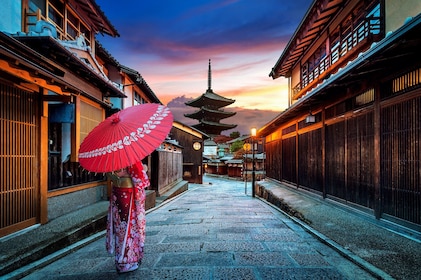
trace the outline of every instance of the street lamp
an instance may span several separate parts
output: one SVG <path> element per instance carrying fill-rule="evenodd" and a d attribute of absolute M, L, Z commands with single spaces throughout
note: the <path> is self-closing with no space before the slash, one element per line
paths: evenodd
<path fill-rule="evenodd" d="M 250 143 L 245 143 L 243 146 L 243 148 L 246 153 L 245 157 L 244 158 L 245 164 L 244 162 L 243 167 L 245 174 L 245 194 L 247 195 L 247 176 L 248 163 L 247 165 L 248 159 L 248 153 L 251 149 L 251 147 Z"/>
<path fill-rule="evenodd" d="M 251 146 L 252 152 L 252 197 L 255 197 L 255 152 L 254 139 L 256 136 L 256 132 L 257 132 L 256 128 L 252 128 L 251 130 L 251 134 L 252 148 Z"/>

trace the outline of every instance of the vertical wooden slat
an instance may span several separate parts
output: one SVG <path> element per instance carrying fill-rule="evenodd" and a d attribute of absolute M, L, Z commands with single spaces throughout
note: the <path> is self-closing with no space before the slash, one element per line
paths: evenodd
<path fill-rule="evenodd" d="M 31 101 L 34 97 L 34 93 L 28 92 L 0 83 L 0 127 L 1 135 L 0 160 L 1 164 L 0 171 L 0 201 L 1 205 L 0 232 L 0 236 L 21 229 L 23 224 L 28 225 L 35 222 L 37 218 L 33 203 L 35 191 L 38 187 L 37 181 L 31 179 L 35 170 L 31 164 L 38 157 L 36 149 L 30 148 L 38 146 L 37 114 L 37 109 Z"/>
<path fill-rule="evenodd" d="M 298 144 L 299 156 L 298 163 L 300 175 L 299 176 L 299 185 L 320 192 L 322 191 L 322 162 L 321 135 L 321 129 L 316 129 L 299 135 L 298 138 L 299 139 Z"/>
<path fill-rule="evenodd" d="M 420 142 L 421 116 L 420 107 L 421 97 L 416 98 L 391 105 L 382 109 L 382 154 L 383 164 L 386 168 L 382 169 L 381 182 L 384 200 L 383 202 L 384 213 L 418 224 L 421 224 L 420 213 L 420 178 L 421 174 L 420 165 Z"/>

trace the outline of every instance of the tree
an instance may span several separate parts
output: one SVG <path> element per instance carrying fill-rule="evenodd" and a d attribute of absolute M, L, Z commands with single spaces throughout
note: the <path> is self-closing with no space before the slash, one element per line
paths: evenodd
<path fill-rule="evenodd" d="M 233 139 L 235 139 L 241 136 L 239 131 L 235 131 L 230 133 L 230 137 Z"/>
<path fill-rule="evenodd" d="M 233 153 L 243 148 L 244 142 L 244 141 L 237 140 L 239 141 L 235 141 L 234 144 L 233 142 L 230 148 L 231 153 Z"/>

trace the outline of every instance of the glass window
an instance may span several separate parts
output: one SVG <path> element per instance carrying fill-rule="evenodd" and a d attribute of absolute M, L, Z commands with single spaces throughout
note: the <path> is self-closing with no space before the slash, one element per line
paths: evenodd
<path fill-rule="evenodd" d="M 79 22 L 78 18 L 71 13 L 72 12 L 67 12 L 67 26 L 66 24 L 67 29 L 66 31 L 68 36 L 69 36 L 74 40 L 79 34 Z"/>
<path fill-rule="evenodd" d="M 60 28 L 63 29 L 63 16 L 58 13 L 53 7 L 49 6 L 48 9 L 48 18 Z"/>
<path fill-rule="evenodd" d="M 79 34 L 78 30 L 69 22 L 67 24 L 67 32 L 68 36 L 69 36 L 74 40 Z"/>
<path fill-rule="evenodd" d="M 138 105 L 146 103 L 144 99 L 141 97 L 139 93 L 135 92 L 134 95 L 134 105 Z"/>
<path fill-rule="evenodd" d="M 36 10 L 40 10 L 42 15 L 45 15 L 46 8 L 46 4 L 45 0 L 30 0 L 28 4 L 29 8 L 29 12 L 31 12 L 32 13 L 38 11 Z"/>
<path fill-rule="evenodd" d="M 81 22 L 80 23 L 80 33 L 83 34 L 84 34 L 87 45 L 90 45 L 91 37 L 91 32 L 89 28 L 88 30 L 88 27 Z"/>
<path fill-rule="evenodd" d="M 48 16 L 49 20 L 56 24 L 56 26 L 60 28 L 62 31 L 64 28 L 64 3 L 63 3 L 59 0 L 49 0 L 48 5 Z"/>
<path fill-rule="evenodd" d="M 68 12 L 67 13 L 67 19 L 71 24 L 77 28 L 79 25 L 79 19 L 74 15 L 72 14 L 74 13 Z"/>

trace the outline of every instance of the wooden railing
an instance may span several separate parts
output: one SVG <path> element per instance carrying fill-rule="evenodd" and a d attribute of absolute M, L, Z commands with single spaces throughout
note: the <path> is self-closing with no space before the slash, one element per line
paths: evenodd
<path fill-rule="evenodd" d="M 27 10 L 25 16 L 24 31 L 27 32 L 34 30 L 37 21 L 41 20 L 42 15 L 41 14 L 41 10 L 39 9 L 35 12 L 29 12 Z"/>
<path fill-rule="evenodd" d="M 341 59 L 352 52 L 360 51 L 359 45 L 360 46 L 367 43 L 371 36 L 380 33 L 380 18 L 369 18 L 362 22 L 349 34 L 331 48 L 330 52 L 323 58 L 320 61 L 307 75 L 303 76 L 300 82 L 293 88 L 292 97 L 293 101 L 297 98 L 302 95 L 302 90 L 304 89 L 323 74 L 327 74 Z M 374 36 L 371 40 L 374 41 Z"/>
<path fill-rule="evenodd" d="M 50 20 L 42 14 L 40 9 L 39 8 L 36 12 L 32 12 L 26 11 L 25 16 L 24 28 L 25 32 L 35 31 L 35 27 L 38 21 L 41 20 L 48 22 L 52 24 L 53 24 L 56 29 L 58 39 L 64 40 L 66 37 L 66 35 L 62 27 L 58 26 L 57 24 Z"/>

